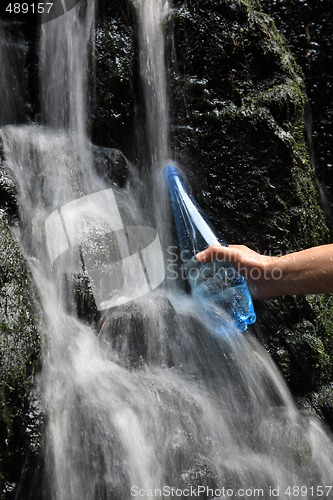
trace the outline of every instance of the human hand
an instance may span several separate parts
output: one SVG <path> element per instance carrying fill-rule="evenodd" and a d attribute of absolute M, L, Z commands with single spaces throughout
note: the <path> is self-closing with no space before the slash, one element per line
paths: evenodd
<path fill-rule="evenodd" d="M 258 299 L 264 299 L 279 295 L 276 281 L 281 277 L 281 273 L 277 265 L 277 261 L 278 257 L 266 256 L 258 253 L 243 245 L 231 245 L 226 247 L 221 245 L 212 245 L 196 255 L 197 260 L 201 262 L 209 262 L 213 260 L 225 261 L 231 263 L 233 266 L 246 280 L 253 298 Z"/>

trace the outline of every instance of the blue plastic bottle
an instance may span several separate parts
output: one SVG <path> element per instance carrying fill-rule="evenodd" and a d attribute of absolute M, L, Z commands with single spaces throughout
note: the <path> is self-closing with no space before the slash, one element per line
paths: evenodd
<path fill-rule="evenodd" d="M 248 324 L 253 324 L 256 319 L 252 299 L 245 280 L 230 263 L 216 260 L 208 263 L 201 263 L 196 260 L 195 255 L 212 244 L 219 244 L 227 246 L 227 242 L 220 236 L 196 201 L 187 191 L 180 173 L 175 166 L 166 166 L 163 172 L 169 189 L 178 239 L 181 252 L 181 257 L 184 267 L 193 295 L 204 303 L 213 303 L 223 309 L 233 320 L 239 331 L 245 331 Z"/>

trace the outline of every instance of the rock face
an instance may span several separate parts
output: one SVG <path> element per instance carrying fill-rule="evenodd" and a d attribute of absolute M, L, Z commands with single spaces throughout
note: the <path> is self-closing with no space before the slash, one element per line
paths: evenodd
<path fill-rule="evenodd" d="M 333 53 L 332 31 L 333 27 L 333 15 L 330 0 L 302 0 L 302 2 L 284 2 L 280 0 L 263 0 L 262 3 L 264 8 L 274 19 L 279 30 L 286 36 L 288 43 L 304 73 L 306 89 L 309 101 L 307 113 L 307 124 L 312 137 L 311 151 L 313 164 L 322 187 L 326 209 L 333 225 L 333 153 L 332 149 L 333 133 L 333 67 L 332 63 Z"/>
<path fill-rule="evenodd" d="M 26 264 L 3 218 L 0 221 L 0 382 L 0 480 L 1 490 L 6 493 L 6 498 L 11 498 L 11 494 L 22 475 L 23 469 L 31 474 L 31 467 L 35 468 L 40 446 L 40 411 L 38 407 L 37 400 L 32 397 L 31 391 L 38 364 L 40 348 L 40 341 L 36 326 L 36 315 L 31 278 L 27 270 Z"/>

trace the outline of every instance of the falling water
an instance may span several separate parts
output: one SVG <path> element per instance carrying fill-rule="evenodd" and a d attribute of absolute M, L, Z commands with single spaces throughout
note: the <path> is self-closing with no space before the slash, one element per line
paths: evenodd
<path fill-rule="evenodd" d="M 288 499 L 287 486 L 304 486 L 302 498 L 313 499 L 311 487 L 330 484 L 333 465 L 333 443 L 316 419 L 298 412 L 282 379 L 269 357 L 251 335 L 240 335 L 229 326 L 225 336 L 216 336 L 207 317 L 204 321 L 191 299 L 180 291 L 165 292 L 161 288 L 116 307 L 101 311 L 99 325 L 81 321 L 75 311 L 75 296 L 70 283 L 78 272 L 87 272 L 85 259 L 90 252 L 98 254 L 96 261 L 106 272 L 105 253 L 113 260 L 115 249 L 121 247 L 120 237 L 106 217 L 94 218 L 95 212 L 108 214 L 110 198 L 115 195 L 121 220 L 125 226 L 144 227 L 148 224 L 136 203 L 136 183 L 129 183 L 122 189 L 106 184 L 94 170 L 86 134 L 86 73 L 89 39 L 91 35 L 91 12 L 80 18 L 75 8 L 60 28 L 61 18 L 53 21 L 43 33 L 40 64 L 43 90 L 45 126 L 7 127 L 1 131 L 7 167 L 17 182 L 21 223 L 18 239 L 31 267 L 38 291 L 42 318 L 40 331 L 45 332 L 43 362 L 39 382 L 47 415 L 45 459 L 45 482 L 42 497 L 53 500 L 127 500 L 140 492 L 140 498 L 161 497 L 168 497 L 171 488 L 179 489 L 177 496 L 186 498 L 189 488 L 194 487 L 193 497 L 197 497 L 198 487 L 211 489 L 200 498 L 218 495 L 222 498 L 237 498 L 238 488 L 249 491 L 241 497 L 249 499 L 268 498 L 275 488 L 275 498 Z M 157 161 L 167 158 L 167 112 L 164 62 L 150 52 L 152 44 L 161 49 L 162 40 L 146 40 L 141 42 L 148 50 L 140 59 L 150 62 L 154 83 L 146 91 L 152 158 Z M 158 0 L 141 2 L 141 38 L 150 23 L 162 35 L 161 27 L 168 3 Z M 59 65 L 56 79 L 50 68 L 51 53 L 55 53 Z M 64 238 L 65 216 L 69 212 L 74 222 Z M 34 498 L 34 492 L 22 492 L 22 499 Z M 123 259 L 120 281 L 128 263 Z M 88 199 L 87 211 L 81 214 Z"/>
<path fill-rule="evenodd" d="M 144 179 L 147 186 L 147 195 L 152 208 L 153 222 L 159 231 L 166 258 L 169 258 L 165 249 L 170 248 L 171 220 L 168 204 L 168 194 L 161 175 L 161 169 L 170 159 L 169 130 L 169 105 L 167 85 L 165 37 L 164 27 L 172 6 L 171 0 L 132 0 L 136 14 L 138 27 L 140 74 L 145 107 L 146 129 L 148 152 L 146 163 L 148 167 L 148 172 L 144 172 Z"/>
<path fill-rule="evenodd" d="M 88 78 L 87 67 L 89 63 L 89 42 L 93 42 L 94 26 L 94 0 L 87 1 L 85 15 L 77 8 L 71 10 L 56 20 L 42 24 L 40 52 L 40 73 L 42 104 L 42 109 L 45 122 L 55 128 L 67 128 L 82 138 L 86 136 L 88 90 L 87 86 Z"/>
<path fill-rule="evenodd" d="M 147 124 L 150 159 L 150 167 L 155 168 L 160 166 L 169 159 L 169 115 L 167 93 L 167 85 L 165 55 L 165 38 L 163 34 L 163 24 L 169 13 L 170 8 L 170 4 L 169 0 L 133 0 L 138 15 L 140 57 L 140 69 L 145 101 L 145 107 Z"/>
<path fill-rule="evenodd" d="M 24 71 L 25 53 L 26 47 L 21 37 L 14 37 L 11 31 L 11 27 L 9 22 L 0 20 L 0 86 L 2 94 L 0 106 L 0 125 L 15 123 L 17 119 L 20 119 L 23 114 L 24 106 L 23 98 L 24 94 L 24 89 L 22 75 Z"/>

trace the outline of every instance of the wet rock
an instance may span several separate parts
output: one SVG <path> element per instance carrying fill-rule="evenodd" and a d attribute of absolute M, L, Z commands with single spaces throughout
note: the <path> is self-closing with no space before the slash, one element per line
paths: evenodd
<path fill-rule="evenodd" d="M 319 411 L 326 420 L 333 429 L 333 382 L 321 388 L 322 389 L 318 393 L 314 395 L 313 399 L 316 407 L 317 412 Z"/>
<path fill-rule="evenodd" d="M 94 146 L 93 149 L 93 157 L 95 168 L 100 178 L 102 178 L 106 183 L 110 184 L 114 182 L 121 188 L 123 187 L 129 179 L 131 173 L 128 161 L 120 150 Z"/>
<path fill-rule="evenodd" d="M 18 216 L 18 210 L 16 198 L 16 190 L 15 185 L 12 179 L 4 170 L 0 168 L 0 188 L 1 208 L 3 215 L 6 214 L 6 216 L 12 220 L 16 220 Z"/>
<path fill-rule="evenodd" d="M 200 462 L 196 461 L 194 466 L 190 469 L 186 471 L 182 472 L 181 477 L 184 483 L 185 487 L 195 489 L 204 486 L 207 490 L 211 490 L 215 491 L 219 488 L 217 479 L 214 473 L 210 468 L 208 464 L 204 462 Z M 203 499 L 209 498 L 204 492 Z"/>
<path fill-rule="evenodd" d="M 40 340 L 36 325 L 36 311 L 34 305 L 35 298 L 31 278 L 27 270 L 26 264 L 4 220 L 0 217 L 0 451 L 0 488 L 9 494 L 6 498 L 10 498 L 10 492 L 16 490 L 9 485 L 16 485 L 24 468 L 32 473 L 33 468 L 38 469 L 36 465 L 40 448 L 40 437 L 41 413 L 38 403 L 38 398 L 31 395 L 33 380 L 36 375 L 39 361 L 40 347 Z"/>
<path fill-rule="evenodd" d="M 279 0 L 262 0 L 263 7 L 273 18 L 278 28 L 286 37 L 289 45 L 304 73 L 307 94 L 309 101 L 309 107 L 306 118 L 311 140 L 311 147 L 312 159 L 318 179 L 321 184 L 328 214 L 333 222 L 333 153 L 332 149 L 333 135 L 333 103 L 333 44 L 332 40 L 333 16 L 330 0 L 303 0 L 299 2 L 286 2 Z"/>
<path fill-rule="evenodd" d="M 129 367 L 137 367 L 146 363 L 159 366 L 161 364 L 168 365 L 172 364 L 171 347 L 170 347 L 174 326 L 174 312 L 172 306 L 166 297 L 150 294 L 150 297 L 146 296 L 144 300 L 136 300 L 102 313 L 99 328 L 99 336 L 102 342 L 107 346 L 117 352 L 120 362 Z"/>
<path fill-rule="evenodd" d="M 176 113 L 174 134 L 176 153 L 180 161 L 188 165 L 195 189 L 195 178 L 203 185 L 201 200 L 230 240 L 257 242 L 257 246 L 263 250 L 270 246 L 280 250 L 286 250 L 286 239 L 290 236 L 289 250 L 304 245 L 308 234 L 315 229 L 317 242 L 328 237 L 304 143 L 305 135 L 303 116 L 305 97 L 300 72 L 269 17 L 247 7 L 245 3 L 215 2 L 210 7 L 204 3 L 198 8 L 195 3 L 183 2 L 175 13 L 175 23 L 178 72 L 175 89 L 177 110 L 186 108 L 187 114 Z M 216 4 L 221 8 L 217 12 Z"/>
<path fill-rule="evenodd" d="M 293 393 L 298 396 L 305 395 L 317 390 L 323 385 L 328 383 L 332 377 L 332 350 L 330 317 L 332 312 L 332 297 L 328 295 L 315 295 L 304 297 L 285 297 L 267 301 L 263 303 L 256 302 L 256 308 L 259 318 L 258 323 L 255 328 L 256 333 L 272 356 L 284 375 Z"/>

